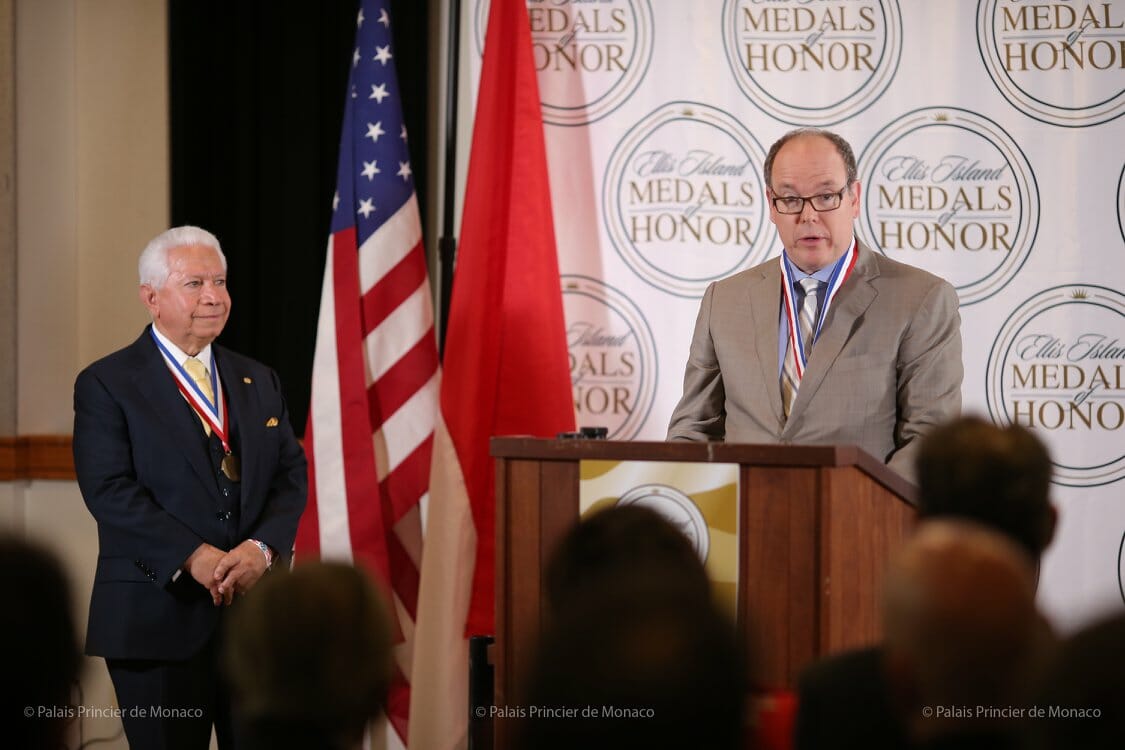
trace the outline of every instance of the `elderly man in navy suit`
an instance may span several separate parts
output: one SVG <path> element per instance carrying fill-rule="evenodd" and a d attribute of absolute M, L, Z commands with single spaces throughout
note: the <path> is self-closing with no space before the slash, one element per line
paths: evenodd
<path fill-rule="evenodd" d="M 233 747 L 229 709 L 216 664 L 224 607 L 251 589 L 272 565 L 290 555 L 307 489 L 306 460 L 293 432 L 277 376 L 270 368 L 213 343 L 228 319 L 231 304 L 226 282 L 226 260 L 215 237 L 201 228 L 187 226 L 170 229 L 153 239 L 139 256 L 140 298 L 153 320 L 134 343 L 88 366 L 75 383 L 74 455 L 78 480 L 85 502 L 97 522 L 100 548 L 90 607 L 86 651 L 105 658 L 116 692 L 131 748 L 207 748 L 213 723 L 221 747 Z"/>

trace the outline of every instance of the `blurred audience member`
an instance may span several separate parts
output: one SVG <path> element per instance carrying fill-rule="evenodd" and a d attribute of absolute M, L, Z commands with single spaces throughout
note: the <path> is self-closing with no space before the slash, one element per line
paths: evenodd
<path fill-rule="evenodd" d="M 655 512 L 639 507 L 614 507 L 579 524 L 561 544 L 547 571 L 553 614 L 541 637 L 521 705 L 526 713 L 521 723 L 519 747 L 536 750 L 607 749 L 745 748 L 746 661 L 737 644 L 733 625 L 714 605 L 703 566 L 685 537 Z"/>
<path fill-rule="evenodd" d="M 885 663 L 893 699 L 915 748 L 1019 748 L 1018 737 L 1033 686 L 1040 677 L 1050 642 L 1047 628 L 1036 608 L 1033 563 L 1017 545 L 996 532 L 966 521 L 937 520 L 923 522 L 889 567 L 884 589 Z"/>
<path fill-rule="evenodd" d="M 1056 524 L 1056 512 L 1048 497 L 1052 470 L 1051 459 L 1043 443 L 1026 428 L 1015 424 L 1002 428 L 976 417 L 965 417 L 938 428 L 925 437 L 915 463 L 919 489 L 918 518 L 961 517 L 986 525 L 1004 534 L 1021 546 L 1037 565 L 1053 536 Z"/>
<path fill-rule="evenodd" d="M 68 723 L 76 715 L 70 693 L 80 674 L 80 658 L 68 582 L 61 566 L 54 556 L 35 544 L 7 534 L 0 534 L 0 589 L 5 592 L 6 605 L 0 608 L 0 638 L 7 648 L 0 690 L 3 719 L 0 723 L 0 742 L 4 747 L 53 750 L 62 746 Z"/>
<path fill-rule="evenodd" d="M 225 645 L 226 664 L 233 694 L 236 726 L 245 746 L 273 750 L 351 750 L 361 747 L 366 727 L 382 710 L 392 672 L 391 637 L 388 615 L 381 595 L 361 569 L 338 563 L 311 562 L 297 565 L 292 572 L 264 577 L 251 596 L 234 609 Z"/>
<path fill-rule="evenodd" d="M 564 611 L 573 597 L 581 598 L 591 589 L 603 589 L 607 579 L 623 575 L 633 577 L 632 584 L 688 597 L 711 598 L 711 586 L 702 562 L 692 544 L 684 534 L 656 511 L 639 505 L 619 505 L 593 514 L 571 529 L 551 556 L 545 574 L 546 596 L 552 611 Z"/>
<path fill-rule="evenodd" d="M 1065 640 L 1045 682 L 1045 689 L 1035 704 L 1047 712 L 1047 716 L 1033 723 L 1033 732 L 1042 742 L 1034 747 L 1050 750 L 1068 750 L 1073 747 L 1088 750 L 1118 750 L 1125 747 L 1125 614 L 1118 614 L 1081 630 Z"/>
<path fill-rule="evenodd" d="M 908 747 L 906 732 L 892 705 L 884 669 L 884 653 L 881 646 L 851 650 L 828 656 L 808 666 L 799 676 L 797 690 L 797 716 L 794 733 L 794 748 L 798 750 L 903 750 Z"/>
<path fill-rule="evenodd" d="M 918 519 L 958 518 L 978 522 L 1009 538 L 1031 556 L 1037 573 L 1040 557 L 1052 539 L 1056 523 L 1056 512 L 1049 499 L 1051 461 L 1045 446 L 1028 430 L 1016 424 L 1002 428 L 976 417 L 966 416 L 939 427 L 924 437 L 916 461 L 916 474 L 919 484 Z M 839 749 L 891 749 L 907 747 L 906 732 L 890 702 L 881 648 L 873 647 L 835 654 L 809 666 L 799 678 L 795 743 L 797 750 Z"/>

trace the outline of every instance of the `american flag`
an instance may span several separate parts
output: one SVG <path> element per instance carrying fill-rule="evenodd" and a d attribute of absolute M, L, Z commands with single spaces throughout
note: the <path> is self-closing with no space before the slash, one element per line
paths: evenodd
<path fill-rule="evenodd" d="M 387 707 L 390 745 L 405 746 L 409 705 L 411 643 L 416 615 L 422 540 L 421 515 L 427 500 L 439 379 L 432 306 L 418 211 L 397 80 L 387 0 L 363 0 L 359 13 L 341 137 L 337 180 L 314 359 L 310 413 L 305 445 L 309 463 L 309 502 L 297 535 L 297 556 L 353 561 L 371 570 L 391 594 L 401 642 L 396 648 L 396 672 Z"/>

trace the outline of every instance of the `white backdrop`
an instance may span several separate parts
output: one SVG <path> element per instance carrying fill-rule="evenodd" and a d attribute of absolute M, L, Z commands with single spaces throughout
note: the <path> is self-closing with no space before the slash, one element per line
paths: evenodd
<path fill-rule="evenodd" d="M 761 173 L 766 148 L 785 131 L 804 124 L 830 127 L 849 139 L 859 158 L 862 204 L 856 231 L 871 247 L 947 278 L 960 292 L 965 369 L 964 410 L 1030 426 L 1048 444 L 1056 463 L 1054 494 L 1062 520 L 1045 562 L 1039 600 L 1056 625 L 1066 631 L 1125 604 L 1125 294 L 1125 2 L 962 0 L 528 0 L 543 107 L 556 229 L 579 425 L 607 425 L 614 439 L 662 439 L 681 381 L 699 299 L 707 284 L 781 252 L 766 209 Z M 472 82 L 477 79 L 489 0 L 465 2 L 462 47 L 469 50 Z M 468 92 L 461 131 L 467 144 L 476 95 Z"/>

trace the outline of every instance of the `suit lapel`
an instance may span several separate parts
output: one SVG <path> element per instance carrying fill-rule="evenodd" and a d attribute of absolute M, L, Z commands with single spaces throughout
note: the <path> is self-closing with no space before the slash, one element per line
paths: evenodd
<path fill-rule="evenodd" d="M 860 243 L 856 266 L 830 306 L 821 334 L 814 345 L 791 410 L 786 430 L 798 423 L 803 412 L 820 387 L 835 361 L 851 337 L 857 322 L 872 304 L 878 294 L 871 282 L 878 274 L 878 269 L 870 250 Z"/>
<path fill-rule="evenodd" d="M 216 483 L 211 475 L 212 471 L 205 444 L 203 440 L 201 423 L 184 399 L 153 340 L 148 327 L 135 344 L 143 364 L 134 375 L 137 389 L 146 398 L 161 424 L 167 425 L 169 438 L 175 442 L 205 487 L 218 500 Z"/>
<path fill-rule="evenodd" d="M 762 381 L 767 384 L 766 389 L 773 414 L 778 421 L 782 420 L 782 404 L 780 390 L 777 331 L 779 330 L 779 318 L 781 307 L 781 276 L 779 263 L 775 261 L 764 268 L 760 276 L 754 279 L 749 287 L 749 307 L 752 318 L 749 330 L 764 332 L 755 338 L 756 355 Z M 771 382 L 777 387 L 769 387 Z"/>

